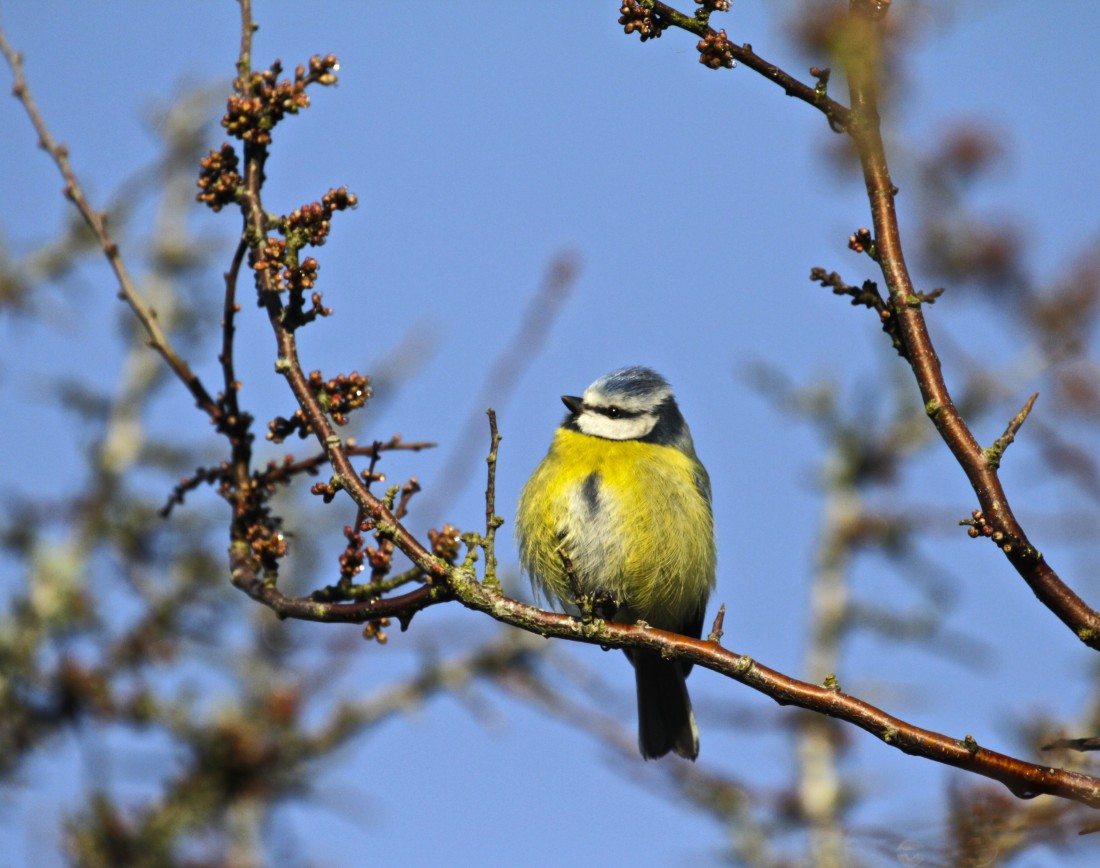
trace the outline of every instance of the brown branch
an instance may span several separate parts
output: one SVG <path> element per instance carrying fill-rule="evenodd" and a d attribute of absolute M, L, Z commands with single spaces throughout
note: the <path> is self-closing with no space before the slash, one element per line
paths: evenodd
<path fill-rule="evenodd" d="M 307 597 L 293 597 L 283 594 L 271 581 L 266 581 L 258 574 L 248 544 L 234 541 L 230 550 L 231 582 L 255 600 L 269 607 L 282 619 L 291 618 L 302 620 L 331 623 L 364 623 L 386 617 L 396 617 L 405 630 L 415 613 L 436 604 L 453 599 L 449 589 L 442 584 L 426 585 L 396 597 L 378 597 L 352 602 L 330 602 Z"/>
<path fill-rule="evenodd" d="M 922 312 L 921 298 L 915 289 L 905 262 L 895 202 L 896 189 L 891 179 L 882 137 L 877 92 L 880 60 L 878 48 L 881 38 L 878 8 L 865 0 L 851 0 L 852 14 L 866 17 L 866 32 L 873 35 L 869 43 L 847 53 L 846 61 L 852 108 L 847 128 L 858 151 L 872 214 L 877 258 L 889 291 L 891 305 L 908 361 L 917 380 L 928 415 L 967 476 L 986 517 L 993 529 L 1014 543 L 1005 550 L 1008 559 L 1040 601 L 1089 646 L 1100 651 L 1100 615 L 1064 583 L 1039 550 L 1032 545 L 1011 510 L 994 462 L 990 462 L 953 402 Z"/>
<path fill-rule="evenodd" d="M 890 292 L 890 317 L 901 337 L 899 351 L 907 358 L 917 379 L 929 416 L 968 478 L 995 530 L 1014 542 L 1005 552 L 1010 562 L 1040 600 L 1087 645 L 1100 651 L 1100 615 L 1068 587 L 1029 540 L 1012 512 L 997 473 L 956 408 L 947 387 L 920 305 L 933 300 L 937 293 L 923 294 L 915 289 L 904 260 L 894 200 L 897 191 L 890 178 L 880 127 L 877 99 L 878 52 L 875 44 L 850 51 L 846 59 L 852 108 L 848 109 L 755 55 L 749 47 L 726 42 L 725 47 L 735 59 L 783 87 L 785 92 L 823 111 L 834 129 L 849 132 L 859 153 L 874 222 L 874 251 Z M 682 13 L 658 0 L 640 0 L 641 4 L 658 15 L 663 26 L 675 26 L 705 38 L 719 36 L 705 21 Z M 887 7 L 864 0 L 852 0 L 852 13 L 868 17 L 866 32 L 880 34 L 877 20 Z M 868 303 L 851 292 L 853 303 Z"/>
<path fill-rule="evenodd" d="M 724 41 L 724 48 L 732 58 L 765 77 L 782 88 L 785 94 L 798 99 L 820 110 L 827 118 L 832 129 L 837 132 L 846 131 L 850 121 L 850 109 L 826 95 L 824 84 L 815 87 L 800 81 L 780 68 L 754 53 L 750 44 L 737 45 L 729 41 Z M 658 15 L 663 26 L 674 26 L 704 38 L 717 39 L 720 33 L 693 15 L 687 15 L 658 0 L 639 0 L 642 6 L 651 9 Z"/>
<path fill-rule="evenodd" d="M 546 611 L 510 598 L 455 567 L 441 580 L 398 597 L 349 603 L 327 603 L 309 599 L 287 597 L 270 584 L 248 576 L 249 552 L 244 546 L 239 569 L 234 568 L 234 583 L 281 616 L 314 621 L 362 623 L 384 617 L 397 617 L 405 627 L 418 610 L 453 599 L 499 621 L 539 635 L 614 648 L 644 648 L 661 654 L 664 659 L 684 659 L 737 681 L 775 700 L 779 705 L 793 705 L 855 725 L 902 752 L 961 769 L 1000 782 L 1021 799 L 1046 793 L 1100 809 L 1100 778 L 1028 762 L 981 747 L 970 735 L 958 740 L 911 724 L 832 686 L 820 686 L 794 679 L 709 640 L 700 640 L 638 624 L 622 624 Z"/>
<path fill-rule="evenodd" d="M 387 441 L 375 441 L 369 446 L 359 446 L 349 439 L 346 443 L 345 450 L 349 456 L 369 457 L 376 463 L 382 451 L 412 451 L 416 452 L 436 447 L 437 443 L 430 441 L 403 441 L 398 434 Z M 307 459 L 281 466 L 276 466 L 265 472 L 265 479 L 270 482 L 283 481 L 295 475 L 306 473 L 314 473 L 321 467 L 328 463 L 328 455 L 322 452 Z"/>
<path fill-rule="evenodd" d="M 448 565 L 426 548 L 407 531 L 381 500 L 373 495 L 352 464 L 347 446 L 335 430 L 310 387 L 298 357 L 295 332 L 284 320 L 285 308 L 274 282 L 273 268 L 254 270 L 258 294 L 276 338 L 277 355 L 276 368 L 286 379 L 305 418 L 335 472 L 334 480 L 348 493 L 384 538 L 390 539 L 425 574 L 430 584 L 446 577 Z M 261 261 L 269 227 L 261 196 L 268 147 L 261 141 L 244 141 L 244 190 L 240 203 L 244 224 L 244 233 L 255 261 Z M 291 614 L 286 599 L 273 596 L 274 587 L 260 577 L 260 565 L 241 548 L 242 540 L 235 539 L 231 551 L 234 584 L 269 605 L 273 602 L 285 607 L 279 612 L 285 616 Z M 249 0 L 241 0 L 241 47 L 238 62 L 238 81 L 245 82 L 251 73 L 251 35 L 254 30 Z M 314 606 L 343 605 L 298 601 L 308 617 L 316 617 Z M 404 596 L 411 597 L 430 591 L 435 594 L 441 590 L 430 585 Z M 382 606 L 384 602 L 375 600 L 368 603 L 345 604 L 349 606 Z"/>
<path fill-rule="evenodd" d="M 242 239 L 238 244 L 229 269 L 224 276 L 225 287 L 222 324 L 222 346 L 218 359 L 223 369 L 223 393 L 219 397 L 223 410 L 222 429 L 230 441 L 235 491 L 244 492 L 248 491 L 251 466 L 253 436 L 250 431 L 252 416 L 241 412 L 238 395 L 240 383 L 236 380 L 234 358 L 235 317 L 241 306 L 236 302 L 236 287 L 247 246 Z M 244 509 L 244 498 L 239 497 L 235 499 L 235 509 Z"/>
<path fill-rule="evenodd" d="M 499 581 L 497 577 L 497 561 L 495 551 L 496 530 L 503 524 L 503 518 L 497 515 L 495 508 L 496 502 L 495 489 L 498 449 L 502 438 L 499 433 L 495 409 L 489 408 L 487 412 L 490 430 L 490 449 L 486 459 L 487 467 L 487 481 L 485 498 L 486 510 L 485 514 L 486 528 L 483 544 L 485 558 L 484 581 L 499 587 Z"/>
<path fill-rule="evenodd" d="M 328 454 L 322 452 L 297 462 L 288 454 L 282 462 L 270 461 L 265 469 L 256 471 L 252 478 L 256 485 L 267 486 L 290 482 L 294 477 L 301 475 L 316 475 L 320 468 L 329 464 Z M 183 478 L 174 488 L 165 504 L 158 512 L 163 517 L 167 517 L 176 506 L 184 502 L 186 494 L 205 484 L 237 481 L 229 465 L 224 463 L 216 467 L 200 467 L 189 477 Z M 367 457 L 371 459 L 370 473 L 371 477 L 377 462 L 384 451 L 421 451 L 438 445 L 431 441 L 404 441 L 396 434 L 387 441 L 375 441 L 369 446 L 359 446 L 349 439 L 346 448 L 348 455 Z"/>
<path fill-rule="evenodd" d="M 39 146 L 51 156 L 65 183 L 64 194 L 75 206 L 99 243 L 114 273 L 119 286 L 119 295 L 132 309 L 147 333 L 149 345 L 164 358 L 171 369 L 190 391 L 197 405 L 215 422 L 221 421 L 222 412 L 198 377 L 175 350 L 159 324 L 156 311 L 148 305 L 137 289 L 123 261 L 118 247 L 106 226 L 105 214 L 97 211 L 91 206 L 71 166 L 67 147 L 52 136 L 28 88 L 21 54 L 15 51 L 0 27 L 0 50 L 12 71 L 14 79 L 12 93 L 22 105 L 38 136 Z"/>
<path fill-rule="evenodd" d="M 1062 769 L 1041 766 L 980 747 L 970 734 L 960 740 L 910 724 L 866 702 L 841 692 L 835 684 L 820 686 L 799 681 L 707 640 L 703 641 L 637 624 L 619 624 L 590 617 L 576 618 L 539 609 L 508 597 L 488 583 L 480 583 L 471 571 L 453 567 L 444 570 L 435 582 L 396 598 L 341 604 L 286 598 L 270 584 L 253 581 L 244 587 L 254 598 L 274 608 L 282 617 L 361 622 L 391 615 L 399 618 L 404 628 L 417 610 L 450 599 L 518 628 L 541 635 L 617 648 L 644 648 L 658 652 L 665 659 L 685 659 L 751 687 L 783 705 L 793 705 L 856 725 L 901 751 L 997 780 L 1022 799 L 1044 793 L 1100 808 L 1100 779 Z M 398 546 L 412 557 L 396 536 Z"/>
<path fill-rule="evenodd" d="M 455 571 L 450 580 L 456 597 L 466 607 L 486 613 L 497 620 L 548 637 L 553 637 L 617 648 L 643 648 L 660 653 L 664 659 L 685 659 L 739 682 L 766 695 L 782 705 L 793 705 L 853 724 L 903 752 L 945 764 L 999 781 L 1018 797 L 1028 798 L 1041 794 L 1054 795 L 1100 808 L 1100 779 L 1070 771 L 1042 766 L 983 748 L 969 737 L 960 740 L 915 726 L 857 698 L 834 689 L 803 682 L 766 667 L 747 656 L 723 648 L 710 641 L 695 639 L 642 625 L 577 619 L 563 614 L 548 612 L 512 599 Z"/>

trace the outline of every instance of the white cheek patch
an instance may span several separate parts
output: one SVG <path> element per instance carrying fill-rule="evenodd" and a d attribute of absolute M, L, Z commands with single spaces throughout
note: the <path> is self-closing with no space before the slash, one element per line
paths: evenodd
<path fill-rule="evenodd" d="M 613 440 L 622 440 L 639 439 L 650 433 L 653 429 L 657 420 L 654 415 L 648 414 L 632 418 L 620 418 L 616 419 L 591 411 L 584 411 L 577 419 L 577 425 L 580 431 L 585 434 Z"/>

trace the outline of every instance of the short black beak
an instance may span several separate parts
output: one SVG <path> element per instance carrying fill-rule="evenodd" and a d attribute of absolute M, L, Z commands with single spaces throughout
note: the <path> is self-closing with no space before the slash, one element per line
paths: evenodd
<path fill-rule="evenodd" d="M 575 396 L 564 395 L 560 398 L 564 404 L 572 414 L 579 414 L 583 408 L 583 398 Z"/>

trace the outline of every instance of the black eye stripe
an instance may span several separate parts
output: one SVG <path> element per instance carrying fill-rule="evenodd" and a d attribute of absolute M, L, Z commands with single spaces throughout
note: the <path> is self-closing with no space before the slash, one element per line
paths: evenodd
<path fill-rule="evenodd" d="M 643 415 L 642 411 L 630 411 L 614 406 L 609 407 L 585 405 L 585 409 L 605 416 L 609 418 L 622 419 L 630 419 L 637 418 Z"/>

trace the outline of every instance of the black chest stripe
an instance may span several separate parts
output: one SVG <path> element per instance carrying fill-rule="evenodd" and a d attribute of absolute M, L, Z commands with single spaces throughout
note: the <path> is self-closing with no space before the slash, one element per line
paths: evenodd
<path fill-rule="evenodd" d="M 593 472 L 587 476 L 582 486 L 582 493 L 584 500 L 589 512 L 593 513 L 597 511 L 599 504 L 599 487 L 600 481 L 598 472 Z"/>

